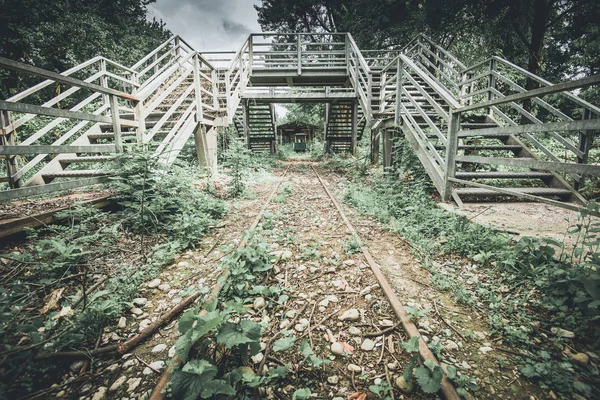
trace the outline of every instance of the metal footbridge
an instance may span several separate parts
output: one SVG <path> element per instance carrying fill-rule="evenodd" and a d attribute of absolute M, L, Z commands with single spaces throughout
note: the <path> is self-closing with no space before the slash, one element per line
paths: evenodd
<path fill-rule="evenodd" d="M 375 163 L 382 146 L 384 167 L 390 167 L 394 160 L 394 137 L 405 136 L 444 200 L 454 199 L 457 203 L 502 197 L 539 201 L 573 208 L 586 201 L 580 192 L 586 177 L 600 177 L 600 166 L 588 162 L 595 135 L 600 128 L 600 108 L 576 95 L 581 89 L 600 84 L 598 75 L 554 85 L 502 58 L 493 57 L 469 67 L 424 35 L 418 35 L 403 50 L 360 50 L 349 33 L 262 33 L 250 35 L 237 52 L 200 53 L 176 35 L 129 68 L 104 57 L 96 57 L 59 74 L 0 57 L 0 67 L 17 77 L 37 77 L 39 83 L 0 101 L 0 156 L 6 162 L 0 182 L 0 202 L 106 182 L 119 167 L 120 155 L 142 150 L 152 152 L 162 166 L 170 167 L 185 146 L 195 144 L 201 166 L 214 173 L 217 168 L 217 129 L 233 125 L 252 151 L 277 151 L 276 122 L 273 104 L 313 102 L 325 103 L 325 145 L 328 152 L 356 153 L 357 142 L 363 134 L 370 134 L 372 158 Z M 536 89 L 526 90 L 533 82 Z"/>

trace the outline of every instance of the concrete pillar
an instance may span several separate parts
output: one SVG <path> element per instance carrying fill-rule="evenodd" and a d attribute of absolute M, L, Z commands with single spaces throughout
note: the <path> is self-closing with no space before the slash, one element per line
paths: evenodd
<path fill-rule="evenodd" d="M 383 163 L 384 171 L 390 170 L 393 164 L 392 154 L 393 146 L 392 137 L 393 137 L 391 129 L 383 129 Z"/>
<path fill-rule="evenodd" d="M 215 127 L 211 127 L 207 132 L 205 125 L 198 124 L 198 126 L 194 132 L 195 145 L 197 153 L 200 168 L 208 170 L 211 176 L 214 177 L 217 172 L 217 131 Z"/>
<path fill-rule="evenodd" d="M 379 163 L 380 142 L 381 134 L 381 130 L 379 129 L 372 130 L 374 129 L 371 130 L 371 156 L 370 158 L 371 164 L 375 165 Z"/>

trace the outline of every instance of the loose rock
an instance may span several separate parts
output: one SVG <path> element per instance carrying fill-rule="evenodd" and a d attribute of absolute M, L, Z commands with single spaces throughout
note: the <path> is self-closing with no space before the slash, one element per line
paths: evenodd
<path fill-rule="evenodd" d="M 361 347 L 361 349 L 365 351 L 369 351 L 373 350 L 375 346 L 375 342 L 370 339 L 366 339 L 362 342 Z"/>
<path fill-rule="evenodd" d="M 157 278 L 153 280 L 147 285 L 148 287 L 149 288 L 154 288 L 158 287 L 161 283 L 161 280 Z"/>
<path fill-rule="evenodd" d="M 344 352 L 343 346 L 338 342 L 335 342 L 331 344 L 331 352 L 334 354 L 338 355 L 342 355 Z"/>
<path fill-rule="evenodd" d="M 131 378 L 127 381 L 128 385 L 128 391 L 130 394 L 134 392 L 137 389 L 141 382 L 141 378 Z"/>
<path fill-rule="evenodd" d="M 362 370 L 363 369 L 359 366 L 355 364 L 349 364 L 348 366 L 348 370 L 354 372 L 361 372 Z"/>
<path fill-rule="evenodd" d="M 160 353 L 166 350 L 168 346 L 165 344 L 159 344 L 155 346 L 151 349 L 152 353 Z"/>
<path fill-rule="evenodd" d="M 99 387 L 97 391 L 94 394 L 92 398 L 92 400 L 104 400 L 106 396 L 107 388 L 105 387 Z"/>
<path fill-rule="evenodd" d="M 125 376 L 121 376 L 110 386 L 109 391 L 109 392 L 113 392 L 117 390 L 124 384 L 127 379 L 127 377 Z"/>
<path fill-rule="evenodd" d="M 127 321 L 125 317 L 121 317 L 118 322 L 117 327 L 118 329 L 122 329 L 126 328 L 126 321 Z"/>
<path fill-rule="evenodd" d="M 350 309 L 346 311 L 345 311 L 338 319 L 342 321 L 355 321 L 359 319 L 360 318 L 360 314 L 358 310 L 356 309 Z"/>
<path fill-rule="evenodd" d="M 264 298 L 263 297 L 259 297 L 255 299 L 253 304 L 253 308 L 258 309 L 262 309 L 266 307 L 266 303 Z"/>
<path fill-rule="evenodd" d="M 587 354 L 583 353 L 576 353 L 571 356 L 571 360 L 577 364 L 584 367 L 588 365 L 590 358 Z"/>
<path fill-rule="evenodd" d="M 403 392 L 408 394 L 412 393 L 413 389 L 414 389 L 414 385 L 412 381 L 407 382 L 403 376 L 400 376 L 396 378 L 395 382 L 397 387 Z"/>

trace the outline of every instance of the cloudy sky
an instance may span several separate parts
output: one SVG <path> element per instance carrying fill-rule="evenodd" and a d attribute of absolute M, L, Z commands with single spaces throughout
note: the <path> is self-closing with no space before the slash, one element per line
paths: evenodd
<path fill-rule="evenodd" d="M 251 0 L 158 0 L 148 6 L 151 15 L 163 20 L 170 31 L 179 35 L 199 52 L 213 51 L 238 50 L 249 33 L 262 31 L 257 21 L 257 14 L 253 5 L 259 1 Z"/>

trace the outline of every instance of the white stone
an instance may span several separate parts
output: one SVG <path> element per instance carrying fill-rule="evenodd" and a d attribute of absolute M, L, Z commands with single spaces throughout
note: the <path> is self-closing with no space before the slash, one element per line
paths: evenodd
<path fill-rule="evenodd" d="M 106 393 L 108 389 L 105 387 L 99 387 L 97 391 L 94 394 L 92 398 L 92 400 L 104 400 L 106 396 Z"/>
<path fill-rule="evenodd" d="M 121 317 L 118 322 L 117 327 L 118 329 L 122 329 L 126 328 L 126 323 L 127 321 L 125 317 Z"/>
<path fill-rule="evenodd" d="M 70 370 L 73 372 L 77 372 L 78 373 L 80 371 L 84 364 L 84 361 L 82 360 L 78 361 L 76 361 L 71 364 L 70 366 Z"/>
<path fill-rule="evenodd" d="M 148 287 L 149 288 L 154 288 L 158 287 L 161 283 L 161 280 L 157 278 L 153 280 L 147 285 Z"/>
<path fill-rule="evenodd" d="M 352 372 L 361 372 L 362 370 L 363 369 L 359 366 L 355 364 L 348 364 L 348 370 Z"/>
<path fill-rule="evenodd" d="M 375 346 L 375 342 L 368 338 L 364 340 L 361 345 L 361 349 L 365 351 L 371 351 L 373 350 Z"/>
<path fill-rule="evenodd" d="M 339 381 L 339 377 L 336 375 L 332 375 L 327 378 L 328 383 L 333 384 L 337 384 Z"/>
<path fill-rule="evenodd" d="M 465 361 L 463 361 L 460 366 L 462 366 L 460 367 L 467 370 L 472 368 L 471 367 L 471 366 Z"/>
<path fill-rule="evenodd" d="M 574 338 L 575 336 L 576 335 L 572 332 L 564 329 L 553 327 L 555 328 L 551 328 L 551 332 L 555 334 L 560 337 L 567 338 Z"/>
<path fill-rule="evenodd" d="M 252 361 L 256 364 L 258 364 L 263 360 L 264 356 L 264 355 L 261 351 L 254 356 L 251 357 Z"/>
<path fill-rule="evenodd" d="M 139 307 L 143 307 L 147 302 L 148 300 L 145 298 L 134 298 L 132 302 L 133 304 Z"/>
<path fill-rule="evenodd" d="M 168 353 L 168 357 L 171 358 L 173 358 L 175 356 L 176 352 L 176 346 L 174 345 L 169 349 Z"/>
<path fill-rule="evenodd" d="M 139 308 L 135 307 L 130 310 L 132 314 L 139 315 L 141 315 L 145 312 Z"/>
<path fill-rule="evenodd" d="M 125 376 L 121 376 L 110 386 L 109 391 L 109 392 L 113 392 L 117 390 L 124 384 L 127 379 L 127 377 Z"/>
<path fill-rule="evenodd" d="M 298 313 L 298 310 L 293 309 L 286 312 L 286 317 L 291 319 L 295 318 Z"/>
<path fill-rule="evenodd" d="M 356 309 L 350 309 L 346 311 L 345 311 L 338 319 L 342 321 L 355 321 L 359 319 L 360 318 L 360 314 L 358 310 Z"/>
<path fill-rule="evenodd" d="M 185 261 L 182 261 L 178 263 L 177 266 L 178 267 L 182 268 L 186 268 L 190 266 L 189 262 Z"/>
<path fill-rule="evenodd" d="M 448 340 L 446 345 L 445 348 L 446 350 L 451 351 L 459 349 L 459 347 L 457 343 L 451 340 Z"/>
<path fill-rule="evenodd" d="M 151 349 L 152 353 L 160 353 L 166 350 L 168 346 L 165 344 L 159 344 L 155 346 Z"/>
<path fill-rule="evenodd" d="M 281 255 L 281 260 L 286 260 L 291 258 L 292 256 L 292 252 L 288 250 L 285 250 Z"/>
<path fill-rule="evenodd" d="M 151 325 L 151 320 L 147 319 L 145 319 L 141 321 L 139 325 L 139 330 L 140 332 L 147 328 L 147 327 Z"/>
<path fill-rule="evenodd" d="M 482 347 L 480 347 L 479 350 L 481 353 L 485 354 L 493 350 L 493 348 L 486 346 Z"/>
<path fill-rule="evenodd" d="M 361 330 L 358 328 L 353 326 L 349 328 L 349 333 L 352 335 L 357 336 L 361 335 Z"/>
<path fill-rule="evenodd" d="M 338 355 L 342 355 L 344 352 L 343 346 L 338 342 L 333 342 L 330 347 L 332 353 Z"/>
<path fill-rule="evenodd" d="M 122 368 L 124 369 L 128 369 L 138 364 L 138 361 L 135 359 L 129 359 L 123 364 Z"/>
<path fill-rule="evenodd" d="M 402 392 L 407 393 L 407 394 L 412 392 L 414 388 L 414 385 L 412 381 L 406 381 L 402 375 L 398 377 L 397 377 L 395 381 L 396 385 Z"/>
<path fill-rule="evenodd" d="M 164 367 L 165 363 L 166 362 L 162 361 L 158 360 L 160 361 L 155 361 L 149 364 L 151 368 L 158 370 L 160 370 Z"/>
<path fill-rule="evenodd" d="M 264 298 L 262 297 L 258 297 L 254 300 L 253 307 L 256 309 L 262 309 L 266 307 L 266 303 Z"/>
<path fill-rule="evenodd" d="M 134 392 L 137 389 L 141 382 L 141 378 L 131 378 L 127 381 L 128 385 L 128 391 L 130 394 Z"/>
<path fill-rule="evenodd" d="M 170 289 L 171 288 L 169 284 L 165 283 L 158 286 L 158 289 L 164 292 L 168 292 Z"/>

